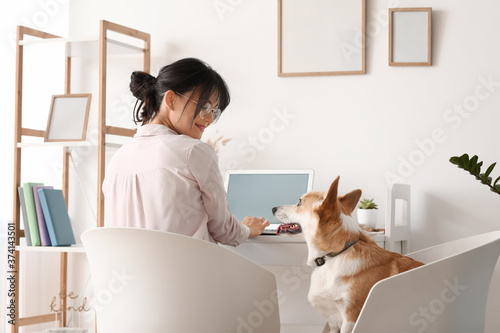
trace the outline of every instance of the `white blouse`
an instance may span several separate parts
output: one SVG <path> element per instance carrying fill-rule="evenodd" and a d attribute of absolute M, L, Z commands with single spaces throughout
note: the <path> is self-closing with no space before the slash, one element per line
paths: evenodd
<path fill-rule="evenodd" d="M 218 167 L 216 153 L 210 145 L 185 135 L 180 135 L 166 126 L 157 124 L 148 124 L 139 128 L 133 139 L 118 150 L 112 158 L 107 169 L 103 187 L 106 203 L 106 212 L 111 226 L 136 227 L 173 232 L 217 243 L 235 246 L 247 239 L 250 233 L 249 228 L 238 221 L 229 210 L 222 178 Z"/>

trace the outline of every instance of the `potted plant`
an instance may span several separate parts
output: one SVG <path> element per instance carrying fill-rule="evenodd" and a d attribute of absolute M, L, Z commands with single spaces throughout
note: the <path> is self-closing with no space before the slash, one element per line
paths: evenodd
<path fill-rule="evenodd" d="M 365 225 L 367 228 L 374 229 L 376 228 L 377 220 L 377 213 L 378 207 L 373 198 L 369 199 L 364 198 L 360 201 L 357 212 L 358 220 L 359 224 Z"/>
<path fill-rule="evenodd" d="M 500 195 L 500 177 L 496 178 L 494 182 L 490 175 L 494 168 L 496 164 L 496 162 L 490 165 L 487 169 L 485 173 L 481 173 L 481 168 L 484 162 L 480 161 L 478 163 L 478 157 L 479 156 L 475 155 L 470 159 L 468 154 L 464 154 L 460 157 L 456 156 L 451 157 L 449 161 L 458 167 L 467 171 L 483 184 L 489 187 L 491 191 Z"/>

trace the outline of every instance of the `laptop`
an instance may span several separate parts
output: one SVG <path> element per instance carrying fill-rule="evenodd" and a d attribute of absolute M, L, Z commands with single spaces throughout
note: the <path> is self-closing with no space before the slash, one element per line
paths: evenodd
<path fill-rule="evenodd" d="M 272 214 L 272 208 L 281 205 L 289 205 L 296 204 L 302 195 L 312 190 L 313 178 L 314 173 L 312 169 L 306 169 L 292 170 L 230 170 L 226 171 L 225 180 L 225 186 L 230 212 L 241 222 L 246 216 L 263 217 L 271 223 L 266 229 L 263 234 L 270 235 L 275 235 L 279 224 Z"/>

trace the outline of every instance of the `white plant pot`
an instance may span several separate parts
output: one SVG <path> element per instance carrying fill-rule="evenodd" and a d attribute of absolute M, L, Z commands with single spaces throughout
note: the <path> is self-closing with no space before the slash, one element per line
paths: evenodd
<path fill-rule="evenodd" d="M 368 228 L 375 229 L 377 224 L 377 222 L 378 210 L 374 209 L 357 209 L 357 215 L 359 224 L 363 224 L 364 225 Z"/>

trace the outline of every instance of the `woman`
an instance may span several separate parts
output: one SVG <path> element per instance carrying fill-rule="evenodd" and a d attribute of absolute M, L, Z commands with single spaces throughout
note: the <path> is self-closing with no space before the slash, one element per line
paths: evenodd
<path fill-rule="evenodd" d="M 134 121 L 143 123 L 132 140 L 123 146 L 113 157 L 109 164 L 103 185 L 110 225 L 147 228 L 178 233 L 213 242 L 235 246 L 247 239 L 261 234 L 269 222 L 262 218 L 247 217 L 240 223 L 229 211 L 225 192 L 214 149 L 200 139 L 205 128 L 217 121 L 230 102 L 229 92 L 222 77 L 206 64 L 197 59 L 187 58 L 163 67 L 156 78 L 144 72 L 134 72 L 131 77 L 130 90 L 138 100 L 134 112 Z"/>

